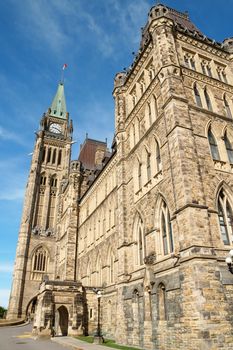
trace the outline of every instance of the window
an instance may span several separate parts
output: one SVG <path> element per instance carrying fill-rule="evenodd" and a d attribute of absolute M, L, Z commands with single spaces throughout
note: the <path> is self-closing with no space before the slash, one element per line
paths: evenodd
<path fill-rule="evenodd" d="M 39 247 L 35 252 L 32 259 L 32 279 L 37 280 L 41 280 L 43 276 L 43 275 L 47 270 L 48 258 L 48 254 L 46 250 L 42 247 Z"/>
<path fill-rule="evenodd" d="M 217 72 L 219 80 L 223 81 L 223 82 L 227 83 L 227 80 L 225 71 L 225 67 L 221 66 L 217 66 Z"/>
<path fill-rule="evenodd" d="M 212 107 L 210 98 L 206 88 L 204 90 L 204 94 L 206 103 L 208 110 L 212 111 Z"/>
<path fill-rule="evenodd" d="M 194 55 L 195 54 L 189 53 L 185 53 L 184 57 L 184 61 L 185 65 L 187 68 L 192 68 L 190 69 L 196 70 Z"/>
<path fill-rule="evenodd" d="M 160 283 L 158 287 L 158 318 L 161 322 L 162 321 L 166 320 L 166 290 L 164 284 Z"/>
<path fill-rule="evenodd" d="M 42 158 L 42 162 L 46 161 L 45 160 L 46 151 L 46 147 L 43 148 Z"/>
<path fill-rule="evenodd" d="M 156 173 L 158 173 L 161 169 L 162 168 L 161 165 L 161 161 L 160 150 L 159 145 L 156 139 Z"/>
<path fill-rule="evenodd" d="M 148 115 L 149 123 L 150 127 L 152 123 L 152 119 L 151 108 L 150 103 L 148 103 Z"/>
<path fill-rule="evenodd" d="M 217 143 L 213 134 L 211 130 L 211 128 L 209 128 L 208 135 L 208 139 L 210 147 L 212 158 L 215 160 L 220 160 L 220 159 Z"/>
<path fill-rule="evenodd" d="M 156 119 L 158 115 L 158 109 L 157 100 L 155 96 L 153 94 L 154 108 L 154 115 L 155 113 L 154 119 Z"/>
<path fill-rule="evenodd" d="M 55 164 L 56 160 L 56 149 L 53 150 L 52 164 Z"/>
<path fill-rule="evenodd" d="M 62 150 L 59 150 L 58 156 L 58 160 L 57 165 L 61 165 L 62 155 Z"/>
<path fill-rule="evenodd" d="M 48 149 L 47 158 L 47 163 L 49 163 L 51 159 L 51 148 Z"/>
<path fill-rule="evenodd" d="M 224 97 L 223 97 L 225 109 L 226 115 L 227 117 L 232 119 L 232 115 L 230 107 L 225 94 L 224 93 Z"/>
<path fill-rule="evenodd" d="M 212 73 L 211 69 L 209 65 L 206 66 L 208 76 L 211 77 L 212 77 Z"/>
<path fill-rule="evenodd" d="M 202 103 L 200 95 L 198 90 L 196 84 L 194 84 L 194 92 L 196 104 L 198 107 L 202 107 Z"/>
<path fill-rule="evenodd" d="M 151 178 L 151 155 L 148 151 L 147 153 L 147 180 L 149 181 Z"/>
<path fill-rule="evenodd" d="M 230 163 L 233 164 L 233 149 L 232 145 L 229 140 L 226 133 L 225 133 L 224 137 L 224 141 L 227 152 L 228 158 Z"/>
<path fill-rule="evenodd" d="M 138 215 L 135 221 L 134 226 L 134 235 L 136 243 L 135 248 L 135 261 L 136 265 L 142 265 L 144 264 L 145 250 L 145 246 L 144 227 L 143 222 L 140 216 Z"/>
<path fill-rule="evenodd" d="M 102 266 L 101 261 L 99 256 L 98 256 L 96 264 L 97 278 L 96 277 L 97 286 L 101 287 L 102 285 Z"/>
<path fill-rule="evenodd" d="M 114 263 L 115 259 L 115 258 L 112 252 L 110 252 L 109 255 L 109 281 L 110 283 L 114 283 L 115 279 Z"/>
<path fill-rule="evenodd" d="M 206 74 L 206 67 L 204 63 L 201 63 L 202 70 L 203 74 L 207 75 Z"/>
<path fill-rule="evenodd" d="M 161 211 L 160 226 L 162 238 L 163 250 L 164 255 L 166 255 L 172 252 L 173 252 L 174 246 L 173 248 L 173 244 L 172 227 L 170 219 L 169 211 L 165 202 L 163 201 L 162 200 Z"/>
<path fill-rule="evenodd" d="M 219 195 L 218 202 L 218 214 L 220 229 L 221 235 L 223 242 L 225 245 L 229 245 L 232 241 L 233 225 L 233 219 L 232 210 L 230 204 L 224 191 L 222 190 L 221 190 Z"/>
<path fill-rule="evenodd" d="M 138 184 L 140 190 L 142 186 L 142 164 L 143 163 L 139 162 L 138 167 Z"/>

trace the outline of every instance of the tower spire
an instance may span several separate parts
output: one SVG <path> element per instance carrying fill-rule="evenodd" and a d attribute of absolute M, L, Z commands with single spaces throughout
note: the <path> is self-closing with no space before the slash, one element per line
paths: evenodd
<path fill-rule="evenodd" d="M 66 111 L 67 113 L 66 107 L 66 103 L 64 89 L 64 82 L 59 82 L 58 86 L 57 91 L 51 105 L 51 111 L 50 115 L 61 119 L 66 119 Z"/>

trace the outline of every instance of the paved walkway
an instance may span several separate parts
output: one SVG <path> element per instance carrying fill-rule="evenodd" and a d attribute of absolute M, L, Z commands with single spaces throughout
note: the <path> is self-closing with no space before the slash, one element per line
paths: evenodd
<path fill-rule="evenodd" d="M 57 337 L 51 338 L 51 340 L 60 344 L 64 346 L 70 347 L 76 350 L 112 350 L 112 348 L 105 346 L 94 344 L 88 343 L 77 339 L 72 337 L 67 336 L 63 336 L 61 337 Z"/>

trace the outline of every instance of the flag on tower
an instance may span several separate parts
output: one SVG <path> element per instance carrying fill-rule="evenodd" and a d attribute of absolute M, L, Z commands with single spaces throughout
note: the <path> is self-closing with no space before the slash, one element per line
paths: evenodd
<path fill-rule="evenodd" d="M 62 69 L 64 70 L 69 66 L 67 64 L 64 64 Z"/>

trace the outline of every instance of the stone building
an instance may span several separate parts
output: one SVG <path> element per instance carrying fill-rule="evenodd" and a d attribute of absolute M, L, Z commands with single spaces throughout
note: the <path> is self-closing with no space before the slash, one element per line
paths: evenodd
<path fill-rule="evenodd" d="M 129 68 L 115 76 L 113 96 L 115 100 L 115 132 L 111 153 L 105 143 L 85 138 L 78 160 L 71 161 L 72 123 L 66 110 L 64 86 L 60 83 L 52 105 L 44 115 L 37 135 L 27 187 L 18 244 L 13 283 L 7 318 L 23 317 L 37 309 L 34 327 L 39 332 L 50 332 L 54 326 L 57 334 L 93 333 L 97 322 L 97 300 L 94 292 L 98 290 L 102 292 L 100 318 L 103 335 L 122 343 L 145 349 L 171 350 L 178 349 L 232 349 L 233 303 L 233 279 L 225 264 L 225 257 L 232 246 L 233 210 L 233 39 L 227 39 L 220 43 L 206 37 L 190 20 L 188 15 L 160 4 L 151 8 L 144 28 L 139 50 Z"/>

